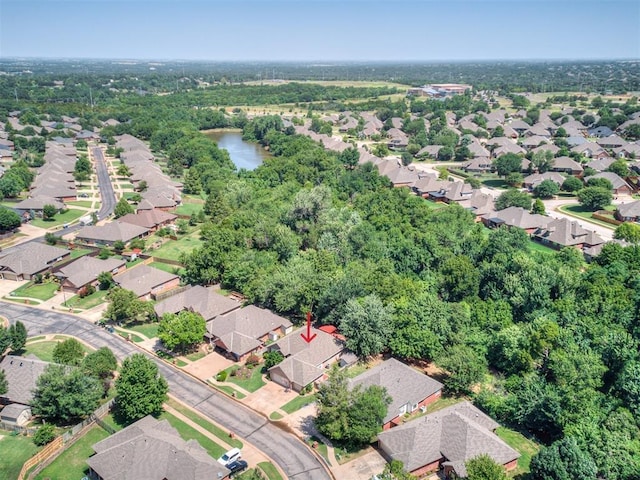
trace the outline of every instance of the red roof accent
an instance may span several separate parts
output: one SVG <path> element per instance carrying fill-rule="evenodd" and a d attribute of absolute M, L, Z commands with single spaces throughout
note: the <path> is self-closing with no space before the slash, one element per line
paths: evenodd
<path fill-rule="evenodd" d="M 337 327 L 332 325 L 323 325 L 318 328 L 318 329 L 328 334 L 335 334 L 337 331 Z"/>

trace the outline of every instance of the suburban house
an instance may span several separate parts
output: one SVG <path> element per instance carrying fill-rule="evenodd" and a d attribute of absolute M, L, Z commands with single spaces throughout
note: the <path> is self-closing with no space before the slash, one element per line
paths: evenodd
<path fill-rule="evenodd" d="M 180 437 L 180 433 L 165 420 L 157 420 L 151 416 L 147 416 L 91 446 L 96 454 L 86 459 L 89 466 L 89 478 L 93 480 L 131 480 L 135 479 L 156 480 L 169 480 L 174 479 L 195 480 L 228 479 L 230 473 L 228 469 L 211 457 L 203 447 L 195 440 L 186 441 Z"/>
<path fill-rule="evenodd" d="M 0 253 L 0 279 L 5 279 L 18 281 L 25 280 L 29 280 L 37 274 L 42 274 L 51 270 L 54 264 L 72 254 L 69 250 L 38 243 L 26 243 L 1 252 Z"/>
<path fill-rule="evenodd" d="M 467 477 L 465 462 L 480 455 L 486 454 L 499 464 L 504 465 L 506 470 L 515 469 L 520 454 L 509 446 L 494 433 L 500 425 L 469 402 L 465 401 L 419 418 L 397 427 L 384 431 L 378 435 L 378 444 L 380 448 L 389 459 L 402 461 L 406 471 L 418 477 L 442 468 L 446 476 L 456 475 L 460 477 Z"/>
<path fill-rule="evenodd" d="M 623 203 L 618 205 L 614 215 L 619 220 L 629 222 L 640 222 L 640 200 L 627 203 Z"/>
<path fill-rule="evenodd" d="M 620 148 L 626 145 L 627 141 L 615 134 L 607 137 L 600 138 L 597 140 L 597 144 L 606 149 Z"/>
<path fill-rule="evenodd" d="M 57 270 L 54 275 L 59 278 L 63 289 L 68 292 L 77 293 L 82 289 L 91 285 L 95 287 L 98 285 L 98 275 L 104 272 L 109 272 L 116 275 L 122 272 L 126 269 L 126 261 L 112 258 L 103 260 L 95 257 L 83 256 Z"/>
<path fill-rule="evenodd" d="M 536 187 L 540 182 L 547 180 L 551 180 L 559 186 L 561 186 L 566 178 L 559 173 L 555 172 L 546 172 L 541 174 L 539 173 L 532 174 L 528 176 L 523 179 L 523 186 L 527 188 L 532 189 Z"/>
<path fill-rule="evenodd" d="M 79 231 L 76 236 L 76 240 L 89 244 L 104 245 L 113 245 L 115 242 L 120 241 L 127 243 L 134 239 L 142 238 L 148 235 L 149 231 L 147 228 L 120 221 L 114 221 L 101 226 L 86 226 Z"/>
<path fill-rule="evenodd" d="M 170 213 L 161 210 L 157 210 L 146 210 L 133 214 L 128 214 L 120 218 L 119 221 L 142 227 L 147 229 L 151 232 L 154 232 L 161 228 L 174 222 L 178 217 Z"/>
<path fill-rule="evenodd" d="M 169 297 L 157 303 L 154 307 L 156 313 L 160 318 L 166 313 L 171 313 L 176 314 L 184 310 L 188 310 L 200 314 L 207 321 L 212 319 L 220 315 L 226 314 L 241 307 L 241 303 L 218 293 L 211 287 L 197 286 L 191 286 L 185 290 Z"/>
<path fill-rule="evenodd" d="M 563 156 L 552 159 L 552 165 L 550 171 L 554 172 L 558 172 L 567 173 L 573 175 L 581 175 L 583 171 L 582 165 L 570 158 L 571 157 Z"/>
<path fill-rule="evenodd" d="M 457 202 L 460 206 L 472 212 L 476 216 L 476 220 L 479 220 L 481 216 L 491 212 L 495 210 L 495 201 L 493 196 L 489 194 L 481 192 L 478 188 L 477 190 L 473 190 L 470 197 Z"/>
<path fill-rule="evenodd" d="M 25 405 L 30 405 L 33 398 L 33 392 L 36 387 L 37 381 L 40 376 L 51 363 L 34 358 L 29 358 L 11 355 L 6 355 L 0 364 L 0 370 L 4 371 L 8 386 L 7 392 L 0 396 L 0 404 L 6 405 L 11 403 L 15 403 Z"/>
<path fill-rule="evenodd" d="M 64 203 L 53 197 L 37 196 L 20 201 L 12 207 L 23 215 L 28 214 L 30 218 L 32 210 L 36 216 L 42 217 L 43 211 L 45 205 L 53 205 L 57 212 L 65 208 Z"/>
<path fill-rule="evenodd" d="M 163 293 L 179 286 L 180 280 L 180 276 L 144 265 L 138 265 L 130 269 L 113 277 L 114 282 L 119 286 L 124 289 L 133 291 L 140 299 L 155 299 L 156 295 Z"/>
<path fill-rule="evenodd" d="M 546 245 L 559 249 L 568 246 L 574 246 L 581 249 L 586 247 L 590 247 L 604 243 L 604 240 L 594 232 L 581 227 L 577 221 L 564 218 L 559 219 L 553 219 L 544 226 L 539 228 L 533 232 L 532 238 Z"/>
<path fill-rule="evenodd" d="M 496 212 L 492 212 L 487 214 L 482 217 L 482 221 L 488 228 L 496 228 L 502 226 L 516 227 L 524 230 L 529 234 L 540 228 L 545 226 L 554 219 L 550 217 L 537 214 L 532 214 L 527 210 L 523 208 L 513 206 Z"/>
<path fill-rule="evenodd" d="M 617 174 L 613 172 L 601 172 L 596 174 L 589 177 L 585 178 L 586 183 L 592 178 L 603 178 L 609 181 L 613 188 L 612 190 L 614 194 L 631 194 L 633 190 L 629 184 Z"/>
<path fill-rule="evenodd" d="M 488 157 L 475 157 L 467 163 L 463 165 L 463 169 L 467 172 L 477 173 L 486 172 L 490 171 L 493 167 L 493 161 Z"/>
<path fill-rule="evenodd" d="M 587 157 L 594 158 L 603 158 L 608 156 L 607 152 L 603 148 L 597 144 L 592 142 L 586 142 L 571 148 L 571 151 L 582 155 Z"/>
<path fill-rule="evenodd" d="M 237 361 L 243 361 L 252 353 L 264 346 L 265 342 L 269 340 L 273 341 L 292 332 L 292 324 L 288 319 L 278 316 L 268 310 L 250 305 L 240 309 L 236 309 L 225 315 L 218 316 L 207 322 L 207 337 L 212 345 L 228 353 Z"/>
<path fill-rule="evenodd" d="M 636 143 L 629 143 L 627 145 L 613 149 L 613 151 L 618 158 L 629 158 L 633 157 L 636 158 L 640 158 L 640 146 Z"/>
<path fill-rule="evenodd" d="M 615 159 L 610 157 L 603 157 L 599 158 L 595 158 L 587 163 L 586 166 L 595 170 L 599 173 L 608 169 L 612 163 L 614 163 Z"/>
<path fill-rule="evenodd" d="M 286 357 L 281 363 L 269 369 L 269 373 L 271 380 L 285 387 L 299 392 L 308 385 L 326 379 L 327 370 L 331 364 L 338 360 L 344 349 L 344 342 L 335 336 L 314 328 L 310 330 L 312 336 L 316 335 L 312 342 L 306 342 L 300 334 L 305 330 L 297 330 L 269 346 L 270 351 L 279 351 Z"/>
<path fill-rule="evenodd" d="M 31 419 L 32 415 L 31 409 L 29 406 L 16 403 L 5 406 L 0 412 L 0 421 L 9 425 L 21 426 L 26 424 Z"/>
<path fill-rule="evenodd" d="M 391 358 L 376 366 L 362 373 L 349 381 L 350 388 L 361 387 L 365 389 L 373 385 L 384 387 L 393 401 L 388 407 L 387 414 L 383 421 L 383 429 L 386 430 L 401 424 L 403 415 L 414 412 L 419 409 L 425 411 L 427 406 L 440 398 L 442 389 L 441 383 L 395 359 Z"/>

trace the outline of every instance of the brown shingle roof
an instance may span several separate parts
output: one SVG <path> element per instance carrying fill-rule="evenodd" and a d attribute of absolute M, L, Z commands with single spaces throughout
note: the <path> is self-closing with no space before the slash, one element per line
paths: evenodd
<path fill-rule="evenodd" d="M 232 299 L 215 292 L 212 288 L 207 288 L 203 286 L 192 286 L 186 290 L 163 300 L 157 303 L 154 308 L 157 315 L 161 317 L 164 313 L 178 313 L 183 310 L 187 309 L 200 314 L 206 320 L 210 320 L 219 315 L 223 315 L 241 307 L 240 303 Z"/>
<path fill-rule="evenodd" d="M 178 278 L 178 276 L 146 265 L 139 265 L 113 277 L 114 281 L 122 288 L 133 291 L 139 297 L 147 294 L 157 287 Z"/>
<path fill-rule="evenodd" d="M 99 274 L 103 272 L 113 272 L 125 265 L 126 261 L 111 258 L 103 260 L 99 258 L 84 256 L 62 267 L 55 275 L 66 277 L 66 281 L 70 283 L 76 288 L 80 288 L 96 280 Z"/>
<path fill-rule="evenodd" d="M 0 363 L 0 370 L 4 370 L 8 386 L 8 390 L 6 394 L 0 396 L 5 398 L 12 402 L 29 405 L 33 398 L 33 391 L 36 387 L 37 380 L 44 371 L 51 363 L 40 360 L 11 355 L 7 355 Z"/>
<path fill-rule="evenodd" d="M 81 229 L 77 234 L 77 238 L 98 242 L 111 242 L 122 241 L 126 243 L 133 239 L 141 236 L 147 233 L 148 229 L 143 227 L 124 222 L 117 221 L 107 223 L 102 226 L 88 226 Z"/>
<path fill-rule="evenodd" d="M 37 243 L 27 243 L 2 252 L 0 252 L 0 271 L 5 270 L 9 270 L 17 274 L 31 275 L 39 272 L 43 270 L 60 259 L 70 255 L 70 251 L 65 249 Z"/>

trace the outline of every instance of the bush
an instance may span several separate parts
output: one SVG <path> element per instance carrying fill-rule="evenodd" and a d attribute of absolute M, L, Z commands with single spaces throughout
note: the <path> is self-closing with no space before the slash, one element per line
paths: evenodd
<path fill-rule="evenodd" d="M 43 424 L 36 432 L 33 438 L 33 442 L 38 446 L 43 446 L 49 443 L 55 439 L 55 430 L 53 424 Z"/>
<path fill-rule="evenodd" d="M 220 372 L 219 372 L 216 377 L 216 380 L 222 382 L 226 381 L 228 374 L 229 373 L 225 370 L 224 370 Z"/>
<path fill-rule="evenodd" d="M 260 358 L 256 355 L 252 353 L 247 359 L 245 363 L 246 366 L 252 368 L 256 366 L 260 363 Z"/>
<path fill-rule="evenodd" d="M 89 295 L 93 294 L 96 290 L 94 286 L 93 285 L 89 285 L 79 290 L 78 295 L 80 298 L 84 298 Z"/>

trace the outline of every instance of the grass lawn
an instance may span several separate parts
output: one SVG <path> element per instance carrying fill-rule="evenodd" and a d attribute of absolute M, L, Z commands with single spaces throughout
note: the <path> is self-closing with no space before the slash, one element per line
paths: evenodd
<path fill-rule="evenodd" d="M 186 355 L 186 358 L 191 361 L 194 362 L 205 357 L 206 355 L 206 353 L 199 351 L 197 352 L 196 352 Z"/>
<path fill-rule="evenodd" d="M 269 417 L 272 420 L 276 421 L 282 419 L 283 417 L 280 413 L 276 412 L 272 412 Z"/>
<path fill-rule="evenodd" d="M 448 206 L 447 204 L 440 202 L 435 202 L 431 200 L 426 200 L 425 198 L 425 205 L 430 209 L 435 210 L 443 208 Z"/>
<path fill-rule="evenodd" d="M 276 468 L 272 463 L 268 462 L 260 462 L 257 466 L 263 471 L 269 480 L 284 480 L 280 474 Z"/>
<path fill-rule="evenodd" d="M 178 432 L 183 439 L 188 441 L 192 439 L 197 441 L 215 460 L 226 452 L 226 449 L 204 435 L 183 422 L 173 415 L 165 411 L 161 414 L 160 419 L 166 419 Z"/>
<path fill-rule="evenodd" d="M 489 188 L 509 188 L 509 187 L 504 181 L 504 180 L 497 178 L 491 178 L 482 180 L 481 181 L 482 184 Z"/>
<path fill-rule="evenodd" d="M 135 324 L 127 325 L 127 329 L 135 331 L 149 338 L 158 337 L 158 331 L 159 323 L 144 323 L 142 324 Z"/>
<path fill-rule="evenodd" d="M 122 338 L 129 339 L 129 336 L 131 336 L 131 340 L 135 343 L 140 343 L 144 341 L 145 340 L 141 337 L 137 335 L 117 330 L 116 331 Z"/>
<path fill-rule="evenodd" d="M 243 443 L 238 439 L 229 437 L 229 433 L 216 425 L 211 423 L 190 409 L 173 400 L 169 399 L 166 403 L 192 421 L 202 427 L 209 431 L 226 443 L 237 448 L 243 448 Z"/>
<path fill-rule="evenodd" d="M 215 388 L 229 395 L 235 397 L 233 398 L 242 399 L 246 397 L 247 396 L 242 393 L 229 386 L 223 385 L 217 385 L 212 382 L 209 382 L 210 385 Z"/>
<path fill-rule="evenodd" d="M 164 263 L 160 262 L 151 262 L 148 266 L 173 274 L 182 275 L 185 271 L 185 269 L 177 266 Z"/>
<path fill-rule="evenodd" d="M 91 200 L 76 200 L 78 201 L 74 201 L 66 202 L 67 205 L 82 207 L 91 208 L 93 203 Z"/>
<path fill-rule="evenodd" d="M 572 216 L 585 219 L 587 221 L 613 230 L 617 226 L 592 218 L 593 212 L 584 208 L 578 204 L 567 204 L 569 205 L 564 205 L 558 208 L 558 210 Z"/>
<path fill-rule="evenodd" d="M 92 445 L 108 437 L 109 433 L 97 425 L 87 432 L 84 436 L 79 439 L 69 448 L 58 457 L 36 477 L 36 480 L 43 480 L 47 478 L 54 479 L 80 479 L 88 473 L 89 468 L 85 461 L 94 453 Z"/>
<path fill-rule="evenodd" d="M 133 190 L 134 188 L 133 184 L 129 183 L 122 183 L 118 182 L 118 186 L 119 185 L 121 189 L 126 190 Z"/>
<path fill-rule="evenodd" d="M 289 414 L 294 412 L 315 401 L 315 394 L 310 394 L 312 395 L 300 396 L 295 398 L 281 407 L 280 409 L 284 411 Z"/>
<path fill-rule="evenodd" d="M 203 204 L 189 203 L 183 203 L 177 207 L 174 213 L 181 215 L 193 215 L 198 213 L 203 208 Z"/>
<path fill-rule="evenodd" d="M 107 290 L 96 290 L 95 292 L 81 299 L 80 296 L 76 295 L 68 299 L 63 305 L 72 308 L 82 309 L 84 310 L 92 308 L 105 302 L 106 301 L 105 297 L 108 292 Z"/>
<path fill-rule="evenodd" d="M 136 196 L 141 194 L 137 192 L 125 192 L 124 191 L 123 196 L 126 200 L 130 200 Z"/>
<path fill-rule="evenodd" d="M 546 254 L 551 254 L 557 252 L 554 249 L 544 245 L 531 239 L 529 239 L 528 245 L 527 247 L 530 253 L 531 252 L 538 252 Z"/>
<path fill-rule="evenodd" d="M 2 453 L 0 464 L 0 478 L 10 480 L 15 480 L 20 472 L 25 461 L 34 455 L 40 449 L 33 444 L 31 438 L 18 435 L 13 436 L 11 432 L 0 430 L 0 435 L 4 436 L 0 441 L 0 450 Z"/>
<path fill-rule="evenodd" d="M 328 465 L 331 465 L 331 463 L 328 456 L 327 445 L 322 442 L 321 440 L 316 437 L 312 436 L 306 441 L 313 449 L 313 443 L 317 441 L 317 447 L 316 449 L 325 460 Z"/>
<path fill-rule="evenodd" d="M 503 427 L 497 427 L 496 434 L 511 447 L 517 450 L 521 455 L 518 460 L 516 469 L 512 472 L 512 475 L 516 475 L 529 473 L 530 469 L 530 464 L 532 456 L 536 454 L 540 448 L 538 444 L 527 438 L 519 432 Z"/>
<path fill-rule="evenodd" d="M 433 403 L 427 407 L 427 413 L 432 413 L 434 412 L 450 406 L 458 403 L 465 399 L 462 398 L 445 396 L 443 395 L 437 400 Z"/>
<path fill-rule="evenodd" d="M 226 369 L 228 375 L 226 381 L 233 383 L 246 390 L 250 392 L 255 392 L 266 384 L 262 378 L 262 369 L 258 367 L 254 367 L 251 371 L 251 376 L 246 379 L 237 378 L 237 377 L 230 374 L 234 371 L 239 367 L 233 366 Z"/>
<path fill-rule="evenodd" d="M 53 361 L 53 351 L 55 347 L 60 341 L 67 340 L 69 337 L 62 337 L 53 340 L 28 343 L 25 345 L 23 356 L 31 354 L 44 361 L 51 362 Z M 91 351 L 83 343 L 83 348 L 87 353 Z"/>
<path fill-rule="evenodd" d="M 196 248 L 202 245 L 202 241 L 199 237 L 199 231 L 197 231 L 176 241 L 170 240 L 162 245 L 159 249 L 149 252 L 155 257 L 163 258 L 171 260 L 179 261 L 181 255 L 185 253 L 189 253 Z"/>
<path fill-rule="evenodd" d="M 49 228 L 62 225 L 62 224 L 69 223 L 88 213 L 84 210 L 70 209 L 64 213 L 60 213 L 56 214 L 54 218 L 50 221 L 46 221 L 40 218 L 36 218 L 31 221 L 32 225 L 43 228 Z"/>
<path fill-rule="evenodd" d="M 40 284 L 35 284 L 30 282 L 9 293 L 11 296 L 33 298 L 45 301 L 51 298 L 53 298 L 60 284 L 53 282 L 47 282 Z"/>
<path fill-rule="evenodd" d="M 86 255 L 92 251 L 88 249 L 76 248 L 75 249 L 71 251 L 70 258 L 75 259 Z"/>

